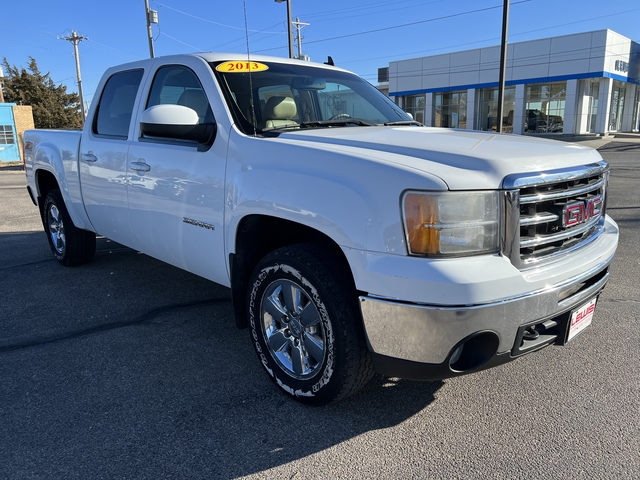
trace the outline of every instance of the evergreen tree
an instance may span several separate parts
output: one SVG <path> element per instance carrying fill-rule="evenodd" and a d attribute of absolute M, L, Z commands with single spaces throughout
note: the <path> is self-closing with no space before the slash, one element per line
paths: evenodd
<path fill-rule="evenodd" d="M 56 86 L 49 72 L 43 75 L 40 71 L 34 58 L 29 56 L 30 60 L 27 69 L 11 66 L 5 57 L 3 63 L 6 76 L 4 80 L 4 94 L 5 102 L 32 106 L 35 128 L 67 129 L 82 129 L 83 121 L 80 108 L 80 99 L 78 93 L 67 93 L 67 87 L 63 85 Z"/>

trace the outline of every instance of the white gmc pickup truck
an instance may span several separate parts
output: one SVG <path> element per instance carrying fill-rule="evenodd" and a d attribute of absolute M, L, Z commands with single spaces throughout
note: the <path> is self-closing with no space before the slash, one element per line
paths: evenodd
<path fill-rule="evenodd" d="M 605 286 L 618 241 L 618 226 L 605 214 L 608 166 L 594 149 L 530 137 L 423 127 L 362 78 L 333 66 L 277 58 L 210 53 L 153 58 L 109 69 L 102 77 L 83 132 L 32 130 L 24 135 L 29 195 L 39 208 L 53 253 L 62 265 L 79 265 L 93 257 L 98 234 L 232 289 L 236 326 L 248 329 L 260 363 L 283 392 L 303 402 L 318 405 L 346 397 L 365 384 L 374 372 L 409 379 L 441 379 L 489 368 L 552 344 L 565 344 L 591 324 L 598 296 Z"/>

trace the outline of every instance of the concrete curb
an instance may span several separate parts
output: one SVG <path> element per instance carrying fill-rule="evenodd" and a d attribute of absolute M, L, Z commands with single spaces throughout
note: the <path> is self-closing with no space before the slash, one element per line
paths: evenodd
<path fill-rule="evenodd" d="M 0 172 L 9 171 L 19 171 L 24 172 L 24 166 L 22 162 L 0 162 Z"/>

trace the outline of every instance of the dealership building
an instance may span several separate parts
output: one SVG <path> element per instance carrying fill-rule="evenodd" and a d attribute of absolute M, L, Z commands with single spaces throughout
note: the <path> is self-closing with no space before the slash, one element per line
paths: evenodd
<path fill-rule="evenodd" d="M 640 45 L 609 29 L 508 44 L 506 80 L 503 113 L 503 131 L 508 133 L 556 135 L 602 134 L 638 131 L 640 102 Z M 417 120 L 429 126 L 491 131 L 496 131 L 496 124 L 500 55 L 500 47 L 496 46 L 445 54 L 391 62 L 388 71 L 388 79 L 379 76 L 379 88 L 387 90 L 384 80 L 388 80 L 388 95 Z"/>

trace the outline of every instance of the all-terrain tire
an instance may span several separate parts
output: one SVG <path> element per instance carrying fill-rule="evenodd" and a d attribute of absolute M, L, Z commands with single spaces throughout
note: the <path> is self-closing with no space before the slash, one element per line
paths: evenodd
<path fill-rule="evenodd" d="M 248 295 L 248 311 L 251 339 L 259 359 L 274 382 L 286 393 L 300 402 L 312 405 L 322 405 L 348 397 L 364 386 L 373 374 L 372 362 L 366 345 L 356 291 L 349 277 L 350 273 L 335 258 L 335 254 L 317 244 L 299 244 L 278 249 L 265 256 L 257 265 L 251 278 Z"/>

